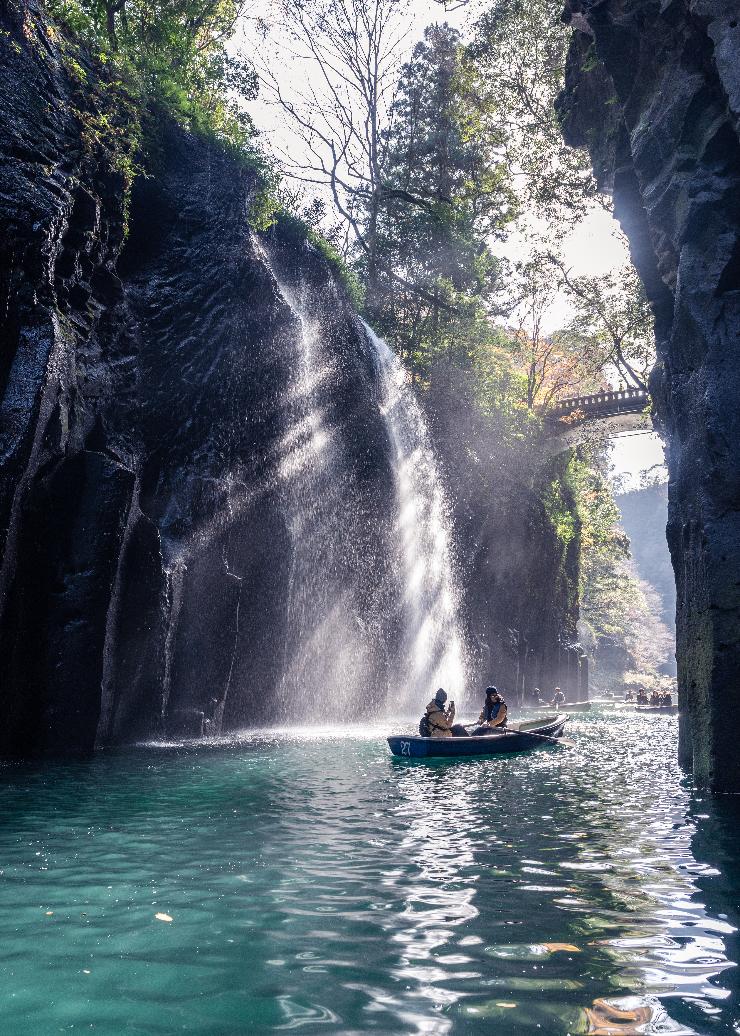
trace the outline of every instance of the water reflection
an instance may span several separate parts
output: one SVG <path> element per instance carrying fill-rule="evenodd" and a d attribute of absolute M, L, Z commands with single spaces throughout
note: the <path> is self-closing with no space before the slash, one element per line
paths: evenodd
<path fill-rule="evenodd" d="M 404 796 L 395 813 L 407 830 L 400 847 L 416 864 L 416 881 L 403 877 L 407 894 L 402 929 L 393 937 L 405 945 L 398 969 L 401 978 L 418 984 L 414 995 L 445 1015 L 453 1028 L 455 1015 L 470 1022 L 495 1019 L 508 1031 L 676 1033 L 702 1032 L 707 1019 L 717 1020 L 730 993 L 722 975 L 733 966 L 724 941 L 736 931 L 727 917 L 711 916 L 699 892 L 700 882 L 718 875 L 717 867 L 696 857 L 695 822 L 689 815 L 690 795 L 673 764 L 674 727 L 644 730 L 644 753 L 630 743 L 615 761 L 603 758 L 604 746 L 613 740 L 614 719 L 583 717 L 576 754 L 542 753 L 516 769 L 496 760 L 471 766 L 440 763 L 402 765 L 399 787 Z M 480 944 L 481 950 L 454 953 L 457 926 L 465 926 L 468 948 Z M 518 928 L 526 929 L 527 942 L 508 938 Z M 474 932 L 502 933 L 494 942 Z M 542 931 L 542 941 L 531 941 L 532 932 Z M 486 987 L 496 990 L 495 998 L 481 992 Z M 607 770 L 601 783 L 593 777 Z M 740 873 L 732 886 L 740 888 Z"/>
<path fill-rule="evenodd" d="M 479 912 L 474 904 L 475 882 L 466 876 L 475 863 L 473 835 L 476 825 L 475 805 L 461 770 L 412 767 L 400 772 L 400 786 L 403 796 L 394 811 L 395 827 L 405 832 L 398 845 L 402 858 L 416 861 L 411 882 L 405 867 L 384 878 L 385 886 L 400 894 L 404 908 L 393 921 L 392 943 L 398 946 L 398 960 L 391 973 L 395 981 L 413 989 L 414 1011 L 403 1012 L 404 1025 L 414 1025 L 416 1031 L 435 1034 L 449 1032 L 453 1021 L 442 1018 L 420 1022 L 419 1013 L 440 1012 L 456 1002 L 460 995 L 457 983 L 481 978 L 468 948 L 481 940 L 469 935 L 464 948 L 460 945 L 460 928 L 474 921 Z"/>
<path fill-rule="evenodd" d="M 737 982 L 740 807 L 732 801 L 707 802 L 693 796 L 674 766 L 675 723 L 649 717 L 627 720 L 591 713 L 572 722 L 574 749 L 464 762 L 407 763 L 391 761 L 379 732 L 253 733 L 211 746 L 178 746 L 100 757 L 89 765 L 14 767 L 4 772 L 0 835 L 0 995 L 3 999 L 3 1034 L 90 1028 L 102 1033 L 239 1032 L 486 1034 L 738 1033 Z"/>

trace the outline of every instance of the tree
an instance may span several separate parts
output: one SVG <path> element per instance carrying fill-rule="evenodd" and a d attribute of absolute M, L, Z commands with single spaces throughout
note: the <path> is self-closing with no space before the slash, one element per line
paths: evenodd
<path fill-rule="evenodd" d="M 544 329 L 548 312 L 557 295 L 557 285 L 553 278 L 551 266 L 546 256 L 535 253 L 527 260 L 516 264 L 510 286 L 514 324 L 511 339 L 516 366 L 523 373 L 526 380 L 526 405 L 530 410 L 539 407 L 545 409 L 559 398 L 583 390 L 585 386 L 595 385 L 600 373 L 600 357 L 595 358 L 582 349 L 580 342 L 575 343 L 561 334 L 547 334 Z"/>
<path fill-rule="evenodd" d="M 301 87 L 295 86 L 295 78 L 274 64 L 272 55 L 260 63 L 260 74 L 269 98 L 282 110 L 298 136 L 299 146 L 291 155 L 282 155 L 285 174 L 307 184 L 328 186 L 337 211 L 350 227 L 364 260 L 368 303 L 372 307 L 378 283 L 378 223 L 384 188 L 383 173 L 389 110 L 399 68 L 401 47 L 408 31 L 405 0 L 276 0 L 279 19 L 274 36 L 279 54 L 286 60 L 305 69 Z"/>
<path fill-rule="evenodd" d="M 658 669 L 668 661 L 672 650 L 673 638 L 660 617 L 660 603 L 654 590 L 638 578 L 631 557 L 629 540 L 620 525 L 620 515 L 607 474 L 608 455 L 602 446 L 579 449 L 569 465 L 569 476 L 576 495 L 581 526 L 581 638 L 596 662 L 595 677 L 612 682 L 630 671 L 640 678 L 656 677 Z"/>
<path fill-rule="evenodd" d="M 514 216 L 516 203 L 507 169 L 501 162 L 501 133 L 497 124 L 471 91 L 470 68 L 459 34 L 446 24 L 429 28 L 401 72 L 389 123 L 378 225 L 378 251 L 381 276 L 375 318 L 417 373 L 424 374 L 433 356 L 442 356 L 464 365 L 481 342 L 492 333 L 488 319 L 500 281 L 499 264 L 491 253 L 489 242 L 500 235 Z"/>
<path fill-rule="evenodd" d="M 595 277 L 573 276 L 560 258 L 551 255 L 550 260 L 563 288 L 573 303 L 577 313 L 562 333 L 562 337 L 603 369 L 612 366 L 628 384 L 646 390 L 649 373 L 655 362 L 653 318 L 642 283 L 634 267 L 630 263 L 618 272 Z"/>
<path fill-rule="evenodd" d="M 521 191 L 527 205 L 533 207 L 549 222 L 551 229 L 564 229 L 582 216 L 589 206 L 600 200 L 586 153 L 569 147 L 563 141 L 555 102 L 564 85 L 565 62 L 571 31 L 561 20 L 562 4 L 557 0 L 495 0 L 477 22 L 469 54 L 476 70 L 477 89 L 483 103 L 496 112 L 505 133 L 507 162 L 518 177 Z"/>
<path fill-rule="evenodd" d="M 238 21 L 244 17 L 250 0 L 51 0 L 51 12 L 66 23 L 121 79 L 129 96 L 137 99 L 143 109 L 152 102 L 163 107 L 198 131 L 211 133 L 243 153 L 254 155 L 254 128 L 241 102 L 256 97 L 258 81 L 250 62 L 230 53 L 227 46 Z"/>

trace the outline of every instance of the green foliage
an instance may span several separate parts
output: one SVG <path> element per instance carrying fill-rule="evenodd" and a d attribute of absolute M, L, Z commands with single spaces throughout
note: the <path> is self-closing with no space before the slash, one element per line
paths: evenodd
<path fill-rule="evenodd" d="M 578 531 L 578 519 L 573 509 L 573 501 L 568 489 L 569 488 L 567 478 L 556 477 L 547 483 L 541 496 L 545 511 L 558 539 L 565 548 L 572 542 Z"/>
<path fill-rule="evenodd" d="M 362 284 L 356 271 L 349 267 L 341 253 L 323 236 L 313 228 L 308 228 L 307 237 L 309 241 L 327 262 L 337 275 L 344 286 L 354 307 L 359 310 L 364 305 L 364 292 Z"/>
<path fill-rule="evenodd" d="M 290 212 L 284 208 L 280 208 L 275 215 L 274 222 L 277 226 L 283 238 L 299 243 L 305 240 L 322 256 L 344 287 L 354 306 L 359 309 L 363 306 L 363 291 L 361 283 L 355 271 L 350 268 L 336 247 L 305 219 Z"/>
<path fill-rule="evenodd" d="M 598 197 L 587 153 L 566 146 L 562 138 L 555 102 L 564 85 L 565 62 L 571 31 L 561 20 L 562 4 L 559 0 L 495 0 L 478 21 L 470 53 L 482 102 L 494 113 L 504 130 L 504 145 L 507 162 L 521 173 L 521 187 L 527 205 L 534 206 L 549 223 L 551 229 L 565 229 L 584 214 L 589 204 Z"/>
<path fill-rule="evenodd" d="M 582 525 L 582 554 L 581 589 L 585 610 L 594 614 L 598 636 L 623 632 L 624 603 L 629 603 L 634 589 L 623 574 L 623 566 L 630 556 L 628 539 L 618 525 L 619 514 L 610 484 L 604 470 L 606 461 L 593 450 L 580 450 L 569 463 L 569 479 L 577 498 Z"/>
<path fill-rule="evenodd" d="M 252 198 L 247 215 L 249 225 L 255 232 L 264 232 L 274 225 L 281 211 L 281 207 L 278 195 L 278 180 L 274 173 L 269 167 L 265 167 L 261 172 L 259 184 Z"/>
<path fill-rule="evenodd" d="M 416 377 L 424 381 L 440 357 L 464 367 L 470 365 L 493 334 L 488 318 L 492 299 L 500 282 L 500 266 L 488 245 L 515 216 L 516 202 L 508 169 L 500 160 L 500 129 L 486 108 L 478 103 L 473 75 L 458 33 L 446 25 L 430 27 L 401 73 L 385 141 L 383 179 L 377 223 L 374 258 L 380 274 L 368 303 L 368 315 L 403 357 Z M 357 266 L 364 272 L 362 259 Z"/>
<path fill-rule="evenodd" d="M 226 46 L 243 6 L 241 0 L 49 0 L 50 12 L 98 62 L 105 75 L 101 77 L 101 86 L 107 83 L 110 91 L 108 110 L 112 112 L 118 107 L 126 108 L 123 98 L 128 97 L 138 110 L 138 123 L 145 108 L 152 107 L 163 109 L 194 132 L 213 137 L 259 171 L 264 164 L 255 147 L 255 131 L 242 103 L 256 97 L 258 84 L 255 70 L 242 59 L 229 53 Z M 86 70 L 68 41 L 64 46 L 68 73 L 81 85 L 88 85 Z"/>
<path fill-rule="evenodd" d="M 526 378 L 515 365 L 516 343 L 502 327 L 486 323 L 484 332 L 469 358 L 468 366 L 473 375 L 476 399 L 483 413 L 498 420 L 500 440 L 506 445 L 523 444 L 533 444 L 538 441 L 542 430 L 541 420 L 526 404 Z"/>
<path fill-rule="evenodd" d="M 126 81 L 110 63 L 91 62 L 90 55 L 79 40 L 51 25 L 47 30 L 51 39 L 56 45 L 72 84 L 72 109 L 79 123 L 81 140 L 88 155 L 106 163 L 122 180 L 124 208 L 124 233 L 127 228 L 130 188 L 140 169 L 138 158 L 142 140 L 142 110 L 137 98 L 132 94 Z"/>
<path fill-rule="evenodd" d="M 581 66 L 581 72 L 588 73 L 596 69 L 599 63 L 594 44 L 592 43 L 589 47 Z"/>
<path fill-rule="evenodd" d="M 628 671 L 646 678 L 656 673 L 658 667 L 669 655 L 671 637 L 657 616 L 658 604 L 650 598 L 655 593 L 639 581 L 632 566 L 629 539 L 619 525 L 620 515 L 608 477 L 606 456 L 593 448 L 578 451 L 569 462 L 568 479 L 576 497 L 581 528 L 581 620 L 583 637 L 596 663 L 595 676 L 607 682 L 618 680 Z"/>

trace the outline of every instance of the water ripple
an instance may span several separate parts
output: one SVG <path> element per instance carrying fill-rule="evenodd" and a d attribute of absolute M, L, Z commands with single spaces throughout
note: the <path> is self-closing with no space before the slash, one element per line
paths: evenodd
<path fill-rule="evenodd" d="M 397 763 L 389 757 L 380 731 L 262 732 L 200 746 L 168 744 L 100 756 L 89 764 L 5 767 L 0 836 L 0 983 L 4 1035 L 91 1029 L 104 1034 L 193 1032 L 223 1036 L 239 1032 L 487 1034 L 739 1033 L 737 982 L 740 807 L 694 797 L 675 767 L 675 724 L 592 713 L 572 721 L 574 748 L 468 762 Z"/>

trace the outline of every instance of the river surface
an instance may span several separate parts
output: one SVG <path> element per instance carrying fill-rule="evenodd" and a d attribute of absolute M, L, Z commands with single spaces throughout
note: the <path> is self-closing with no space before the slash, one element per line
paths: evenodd
<path fill-rule="evenodd" d="M 96 757 L 92 762 L 7 767 L 0 772 L 0 1030 L 4 1036 L 89 1031 L 105 1034 L 378 1033 L 395 1034 L 739 1033 L 737 920 L 740 885 L 740 811 L 732 799 L 712 801 L 694 794 L 675 765 L 676 719 L 657 716 L 611 715 L 605 710 L 572 717 L 569 735 L 575 746 L 484 760 L 453 762 L 393 761 L 378 729 L 371 732 L 252 733 L 224 745 L 150 746 Z"/>

